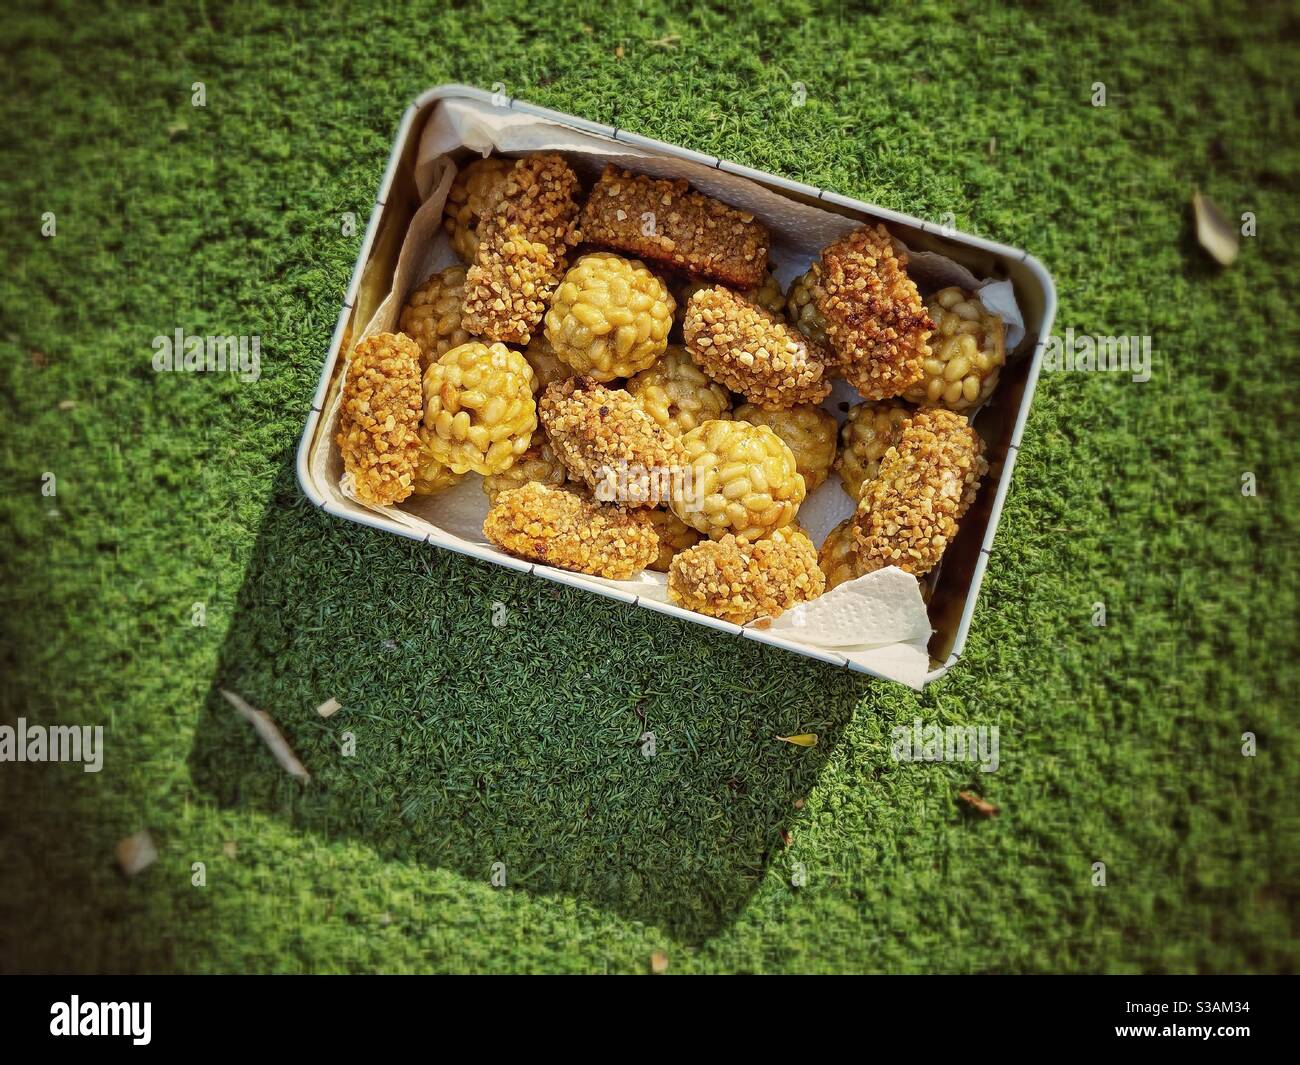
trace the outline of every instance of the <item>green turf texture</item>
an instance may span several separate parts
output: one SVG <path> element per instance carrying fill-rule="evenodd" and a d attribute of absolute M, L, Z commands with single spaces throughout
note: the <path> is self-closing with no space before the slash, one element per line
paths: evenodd
<path fill-rule="evenodd" d="M 0 529 L 0 720 L 104 724 L 106 767 L 0 764 L 0 970 L 644 972 L 662 950 L 672 972 L 1276 971 L 1296 968 L 1300 856 L 1297 633 L 1297 47 L 1300 19 L 1281 4 L 1032 5 L 1013 11 L 925 1 L 858 14 L 810 3 L 599 5 L 501 3 L 139 6 L 108 0 L 7 12 L 1 68 Z M 343 213 L 367 219 L 401 113 L 423 89 L 452 80 L 476 84 L 794 178 L 1029 249 L 1055 273 L 1062 331 L 1153 336 L 1153 380 L 1061 373 L 1041 380 L 963 662 L 922 694 L 325 517 L 301 498 L 291 462 L 362 234 L 341 235 Z M 152 337 L 174 331 L 262 336 L 261 381 L 152 372 Z M 913 721 L 1000 726 L 1001 769 L 892 761 L 889 730 Z M 1193 184 L 1259 226 L 1229 270 L 1212 265 L 1192 237 L 1188 203 Z M 214 691 L 225 685 L 275 715 L 315 779 L 297 786 Z M 116 840 L 147 827 L 160 860 L 130 881 L 114 865 Z M 1002 809 L 991 821 L 967 813 L 955 795 L 972 784 Z M 801 731 L 821 736 L 810 750 L 774 740 Z M 333 695 L 346 709 L 324 722 L 313 707 Z M 190 106 L 192 82 L 206 82 L 207 107 Z M 636 745 L 647 728 L 658 738 L 654 760 Z M 57 498 L 41 496 L 42 473 L 57 474 Z"/>

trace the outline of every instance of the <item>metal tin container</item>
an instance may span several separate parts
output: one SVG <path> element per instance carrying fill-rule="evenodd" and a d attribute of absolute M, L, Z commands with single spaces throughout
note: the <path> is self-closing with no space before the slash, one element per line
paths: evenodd
<path fill-rule="evenodd" d="M 1004 369 L 991 401 L 981 408 L 974 422 L 985 442 L 990 471 L 955 540 L 949 545 L 928 609 L 934 632 L 929 644 L 931 667 L 925 683 L 938 679 L 957 663 L 964 647 L 1010 481 L 1056 309 L 1055 286 L 1044 266 L 1024 251 L 856 200 L 633 133 L 467 86 L 447 85 L 425 91 L 404 112 L 328 351 L 297 453 L 298 478 L 307 497 L 331 514 L 585 590 L 743 638 L 779 647 L 844 668 L 879 675 L 833 651 L 799 644 L 751 625 L 744 627 L 632 594 L 578 574 L 524 561 L 492 548 L 441 535 L 420 535 L 378 513 L 342 509 L 324 496 L 312 479 L 308 461 L 326 403 L 355 331 L 367 322 L 378 301 L 372 293 L 387 290 L 406 229 L 420 202 L 413 176 L 414 157 L 426 120 L 441 100 L 465 99 L 511 109 L 596 137 L 632 146 L 659 156 L 686 160 L 744 177 L 786 197 L 862 221 L 882 221 L 913 251 L 937 251 L 968 268 L 977 276 L 1010 279 L 1025 321 L 1026 335 Z"/>

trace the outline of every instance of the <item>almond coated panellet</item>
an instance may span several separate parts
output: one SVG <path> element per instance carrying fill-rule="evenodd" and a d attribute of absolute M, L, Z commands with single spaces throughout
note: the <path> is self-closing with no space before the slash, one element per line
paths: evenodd
<path fill-rule="evenodd" d="M 670 508 L 684 523 L 717 540 L 731 533 L 754 541 L 791 522 L 805 496 L 805 485 L 791 450 L 771 428 L 738 421 L 716 420 L 706 422 L 680 438 L 689 468 L 679 491 L 670 500 Z"/>
<path fill-rule="evenodd" d="M 640 404 L 656 423 L 676 436 L 682 435 L 708 420 L 731 419 L 731 396 L 727 389 L 712 381 L 701 371 L 683 348 L 671 344 L 658 362 L 629 379 L 626 389 Z"/>
<path fill-rule="evenodd" d="M 816 548 L 799 527 L 791 526 L 774 531 L 770 537 L 753 542 L 730 535 L 716 541 L 707 541 L 678 554 L 670 564 L 668 586 L 670 598 L 687 609 L 742 625 L 763 616 L 774 618 L 799 603 L 809 601 L 822 594 L 826 581 L 818 565 Z"/>
<path fill-rule="evenodd" d="M 903 394 L 904 400 L 923 405 L 939 405 L 955 411 L 966 411 L 987 399 L 996 386 L 1000 370 L 1005 361 L 1005 332 L 1002 318 L 984 307 L 977 294 L 967 292 L 958 287 L 948 287 L 926 299 L 927 312 L 936 326 L 929 340 L 930 354 L 924 361 L 924 377 Z"/>
<path fill-rule="evenodd" d="M 763 285 L 770 239 L 768 229 L 750 214 L 695 191 L 683 180 L 660 180 L 633 174 L 610 164 L 592 190 L 581 216 L 582 238 L 586 242 L 624 252 L 658 264 L 745 290 Z"/>
<path fill-rule="evenodd" d="M 513 223 L 502 223 L 492 219 L 481 224 L 479 248 L 475 264 L 467 271 L 466 294 L 462 318 L 463 328 L 486 341 L 526 345 L 541 323 L 549 296 L 563 275 L 564 262 L 546 243 L 531 238 L 525 228 Z"/>
<path fill-rule="evenodd" d="M 630 579 L 650 565 L 659 555 L 658 537 L 647 511 L 595 503 L 568 489 L 533 482 L 499 494 L 486 515 L 483 530 L 487 540 L 518 557 L 572 571 L 619 580 Z"/>
<path fill-rule="evenodd" d="M 474 263 L 467 272 L 463 326 L 471 334 L 494 341 L 526 345 L 539 325 L 552 292 L 564 274 L 568 252 L 578 239 L 575 227 L 580 189 L 577 177 L 562 156 L 551 152 L 522 158 L 515 163 L 493 203 L 492 215 L 481 220 L 477 230 L 479 241 Z"/>
<path fill-rule="evenodd" d="M 665 502 L 685 469 L 685 455 L 677 439 L 654 422 L 626 390 L 608 388 L 586 376 L 551 384 L 542 395 L 538 410 L 553 449 L 573 477 L 596 491 L 598 499 L 636 505 L 655 505 Z"/>
<path fill-rule="evenodd" d="M 431 456 L 456 473 L 476 472 L 485 475 L 503 472 L 527 449 L 537 424 L 532 384 L 534 373 L 522 354 L 500 344 L 486 345 L 475 340 L 450 350 L 430 365 L 423 375 L 424 423 L 431 432 L 427 442 Z"/>
<path fill-rule="evenodd" d="M 957 532 L 958 524 L 977 495 L 979 482 L 989 468 L 983 456 L 983 443 L 962 415 L 936 408 L 924 408 L 912 416 L 897 443 L 882 459 L 877 477 L 867 482 L 852 521 L 852 538 L 864 574 L 892 564 L 919 577 L 932 570 Z"/>
<path fill-rule="evenodd" d="M 819 403 L 829 393 L 830 383 L 825 374 L 826 353 L 797 331 L 742 296 L 720 285 L 696 291 L 689 301 L 683 325 L 685 344 L 693 360 L 708 376 L 767 410 L 786 409 L 799 403 Z"/>
<path fill-rule="evenodd" d="M 557 357 L 581 373 L 601 381 L 630 376 L 654 363 L 664 353 L 676 303 L 663 282 L 641 263 L 605 251 L 583 255 L 566 274 L 556 290 L 545 316 L 545 335 Z"/>
<path fill-rule="evenodd" d="M 380 333 L 359 342 L 350 359 L 340 401 L 339 431 L 336 437 L 346 472 L 352 475 L 357 499 L 378 507 L 401 502 L 412 493 L 420 449 L 419 429 L 421 405 L 420 372 L 420 349 L 414 340 L 402 334 Z"/>
<path fill-rule="evenodd" d="M 933 327 L 916 287 L 906 272 L 907 252 L 897 247 L 884 225 L 863 226 L 825 248 L 812 281 L 813 300 L 822 319 L 838 372 L 867 399 L 883 399 L 901 394 L 923 378 L 923 362 L 931 354 L 927 341 Z"/>
<path fill-rule="evenodd" d="M 667 573 L 673 558 L 680 552 L 700 542 L 701 534 L 696 530 L 688 526 L 669 510 L 664 508 L 655 508 L 645 510 L 654 525 L 659 538 L 659 555 L 655 562 L 651 563 L 648 568 L 655 571 Z"/>
<path fill-rule="evenodd" d="M 835 465 L 845 490 L 855 501 L 859 500 L 864 483 L 877 475 L 881 460 L 887 451 L 896 444 L 913 412 L 912 408 L 895 400 L 862 402 L 853 406 L 840 430 L 841 447 Z"/>
<path fill-rule="evenodd" d="M 477 228 L 480 220 L 492 216 L 508 177 L 515 164 L 514 160 L 494 156 L 475 160 L 459 171 L 450 189 L 444 210 L 443 225 L 449 235 L 453 249 L 466 265 L 475 262 L 478 244 Z"/>
<path fill-rule="evenodd" d="M 454 347 L 468 342 L 473 338 L 462 326 L 462 316 L 466 270 L 462 267 L 450 267 L 433 275 L 413 291 L 401 313 L 399 323 L 402 332 L 414 339 L 420 348 L 422 369 Z"/>
<path fill-rule="evenodd" d="M 761 284 L 742 293 L 746 299 L 779 318 L 785 317 L 786 299 L 778 281 L 769 267 Z M 711 287 L 713 282 L 703 279 L 689 277 L 674 286 L 673 293 L 679 307 L 683 311 L 691 295 L 702 288 Z"/>
<path fill-rule="evenodd" d="M 421 425 L 419 431 L 421 446 L 414 481 L 414 495 L 430 496 L 438 494 L 464 481 L 464 474 L 455 473 L 435 458 L 429 446 L 429 442 L 435 434 L 427 426 Z"/>
<path fill-rule="evenodd" d="M 734 415 L 735 419 L 757 425 L 768 425 L 787 444 L 795 458 L 798 470 L 804 479 L 806 495 L 810 495 L 827 479 L 836 456 L 838 427 L 833 415 L 814 404 L 799 404 L 787 410 L 770 412 L 748 403 L 736 409 Z"/>
<path fill-rule="evenodd" d="M 494 500 L 500 493 L 514 489 L 531 482 L 538 482 L 554 487 L 563 486 L 568 479 L 568 472 L 553 451 L 543 430 L 534 432 L 529 448 L 507 469 L 501 473 L 485 476 L 482 480 L 482 487 L 489 500 Z"/>

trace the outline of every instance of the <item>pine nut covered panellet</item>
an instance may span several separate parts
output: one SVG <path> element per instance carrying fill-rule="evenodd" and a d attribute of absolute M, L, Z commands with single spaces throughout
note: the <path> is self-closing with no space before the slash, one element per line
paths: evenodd
<path fill-rule="evenodd" d="M 630 376 L 654 363 L 664 353 L 676 305 L 665 284 L 640 262 L 606 252 L 583 255 L 565 275 L 553 297 L 545 318 L 545 335 L 557 357 L 577 371 L 600 381 Z"/>
<path fill-rule="evenodd" d="M 852 533 L 853 518 L 849 517 L 839 523 L 825 538 L 818 553 L 818 562 L 826 581 L 825 591 L 830 591 L 841 584 L 863 575 L 866 571 L 856 549 Z"/>
<path fill-rule="evenodd" d="M 744 404 L 734 412 L 734 419 L 756 425 L 766 425 L 774 430 L 790 449 L 795 458 L 798 471 L 804 479 L 806 494 L 811 495 L 828 477 L 837 452 L 838 427 L 833 415 L 814 404 L 799 404 L 782 411 L 765 411 L 753 404 Z"/>
<path fill-rule="evenodd" d="M 813 297 L 813 288 L 819 266 L 815 262 L 810 269 L 794 281 L 786 298 L 785 309 L 789 323 L 797 328 L 805 337 L 824 348 L 830 349 L 825 329 L 825 320 L 817 309 Z"/>
<path fill-rule="evenodd" d="M 433 275 L 412 292 L 400 315 L 399 324 L 401 331 L 416 341 L 420 348 L 422 369 L 454 347 L 469 342 L 472 338 L 462 326 L 462 316 L 466 270 L 462 267 L 451 267 Z"/>
<path fill-rule="evenodd" d="M 630 378 L 625 389 L 636 399 L 655 422 L 676 436 L 682 435 L 708 420 L 731 418 L 731 395 L 725 388 L 714 382 L 701 371 L 683 348 L 671 344 L 661 358 L 653 365 Z"/>
<path fill-rule="evenodd" d="M 336 439 L 347 473 L 352 475 L 357 499 L 378 507 L 398 503 L 412 494 L 420 452 L 419 426 L 421 409 L 420 350 L 415 341 L 402 334 L 380 333 L 361 341 L 354 350 L 347 368 L 340 404 L 339 429 Z"/>
<path fill-rule="evenodd" d="M 977 294 L 966 292 L 957 287 L 948 287 L 927 299 L 927 312 L 935 324 L 935 330 L 929 339 L 930 354 L 924 361 L 924 377 L 903 394 L 903 399 L 922 405 L 939 405 L 955 411 L 966 411 L 987 399 L 995 387 L 1005 358 L 1005 332 L 1002 318 L 984 307 Z"/>
<path fill-rule="evenodd" d="M 710 420 L 680 438 L 688 466 L 682 494 L 675 494 L 669 503 L 674 513 L 688 525 L 715 539 L 732 534 L 756 540 L 791 522 L 805 496 L 805 485 L 791 450 L 771 428 L 738 421 Z"/>
<path fill-rule="evenodd" d="M 860 498 L 863 484 L 877 475 L 881 460 L 887 451 L 896 444 L 913 412 L 912 408 L 895 400 L 861 402 L 853 406 L 840 430 L 841 447 L 835 465 L 846 492 L 856 501 Z"/>
<path fill-rule="evenodd" d="M 680 552 L 697 544 L 701 539 L 701 533 L 687 525 L 668 509 L 660 507 L 646 510 L 658 534 L 660 547 L 658 559 L 647 568 L 660 572 L 667 573 L 673 558 Z"/>
<path fill-rule="evenodd" d="M 539 482 L 552 487 L 562 487 L 569 479 L 568 471 L 555 454 L 544 431 L 540 428 L 534 432 L 529 448 L 508 468 L 503 472 L 486 476 L 482 480 L 482 487 L 489 500 L 494 500 L 500 493 L 520 487 L 531 482 Z"/>
<path fill-rule="evenodd" d="M 452 349 L 430 365 L 423 376 L 424 423 L 431 432 L 427 441 L 431 456 L 456 473 L 476 472 L 485 475 L 503 472 L 527 449 L 537 425 L 532 370 L 522 354 L 497 343 L 490 346 L 474 341 Z"/>
<path fill-rule="evenodd" d="M 419 431 L 421 446 L 414 482 L 414 496 L 429 496 L 436 495 L 464 481 L 464 474 L 454 472 L 437 459 L 429 445 L 435 433 L 422 424 Z"/>
<path fill-rule="evenodd" d="M 475 261 L 478 247 L 477 227 L 483 219 L 491 217 L 516 161 L 497 156 L 472 161 L 459 170 L 451 188 L 444 209 L 443 225 L 449 235 L 453 249 L 465 264 L 471 264 Z"/>

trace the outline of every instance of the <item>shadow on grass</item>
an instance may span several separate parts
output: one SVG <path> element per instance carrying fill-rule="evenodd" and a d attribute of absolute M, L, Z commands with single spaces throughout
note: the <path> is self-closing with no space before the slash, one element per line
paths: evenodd
<path fill-rule="evenodd" d="M 326 836 L 360 838 L 386 858 L 444 867 L 486 883 L 502 862 L 508 889 L 575 896 L 693 943 L 709 938 L 733 918 L 769 871 L 787 881 L 781 834 L 797 800 L 807 794 L 869 681 L 855 674 L 332 518 L 302 499 L 286 459 L 264 518 L 189 758 L 196 785 L 221 804 L 259 809 Z M 289 777 L 220 695 L 225 687 L 272 715 L 314 779 L 305 787 Z M 817 748 L 794 748 L 774 736 L 817 732 Z M 333 696 L 344 708 L 323 720 L 315 707 Z M 645 732 L 654 733 L 655 757 L 642 753 Z"/>

